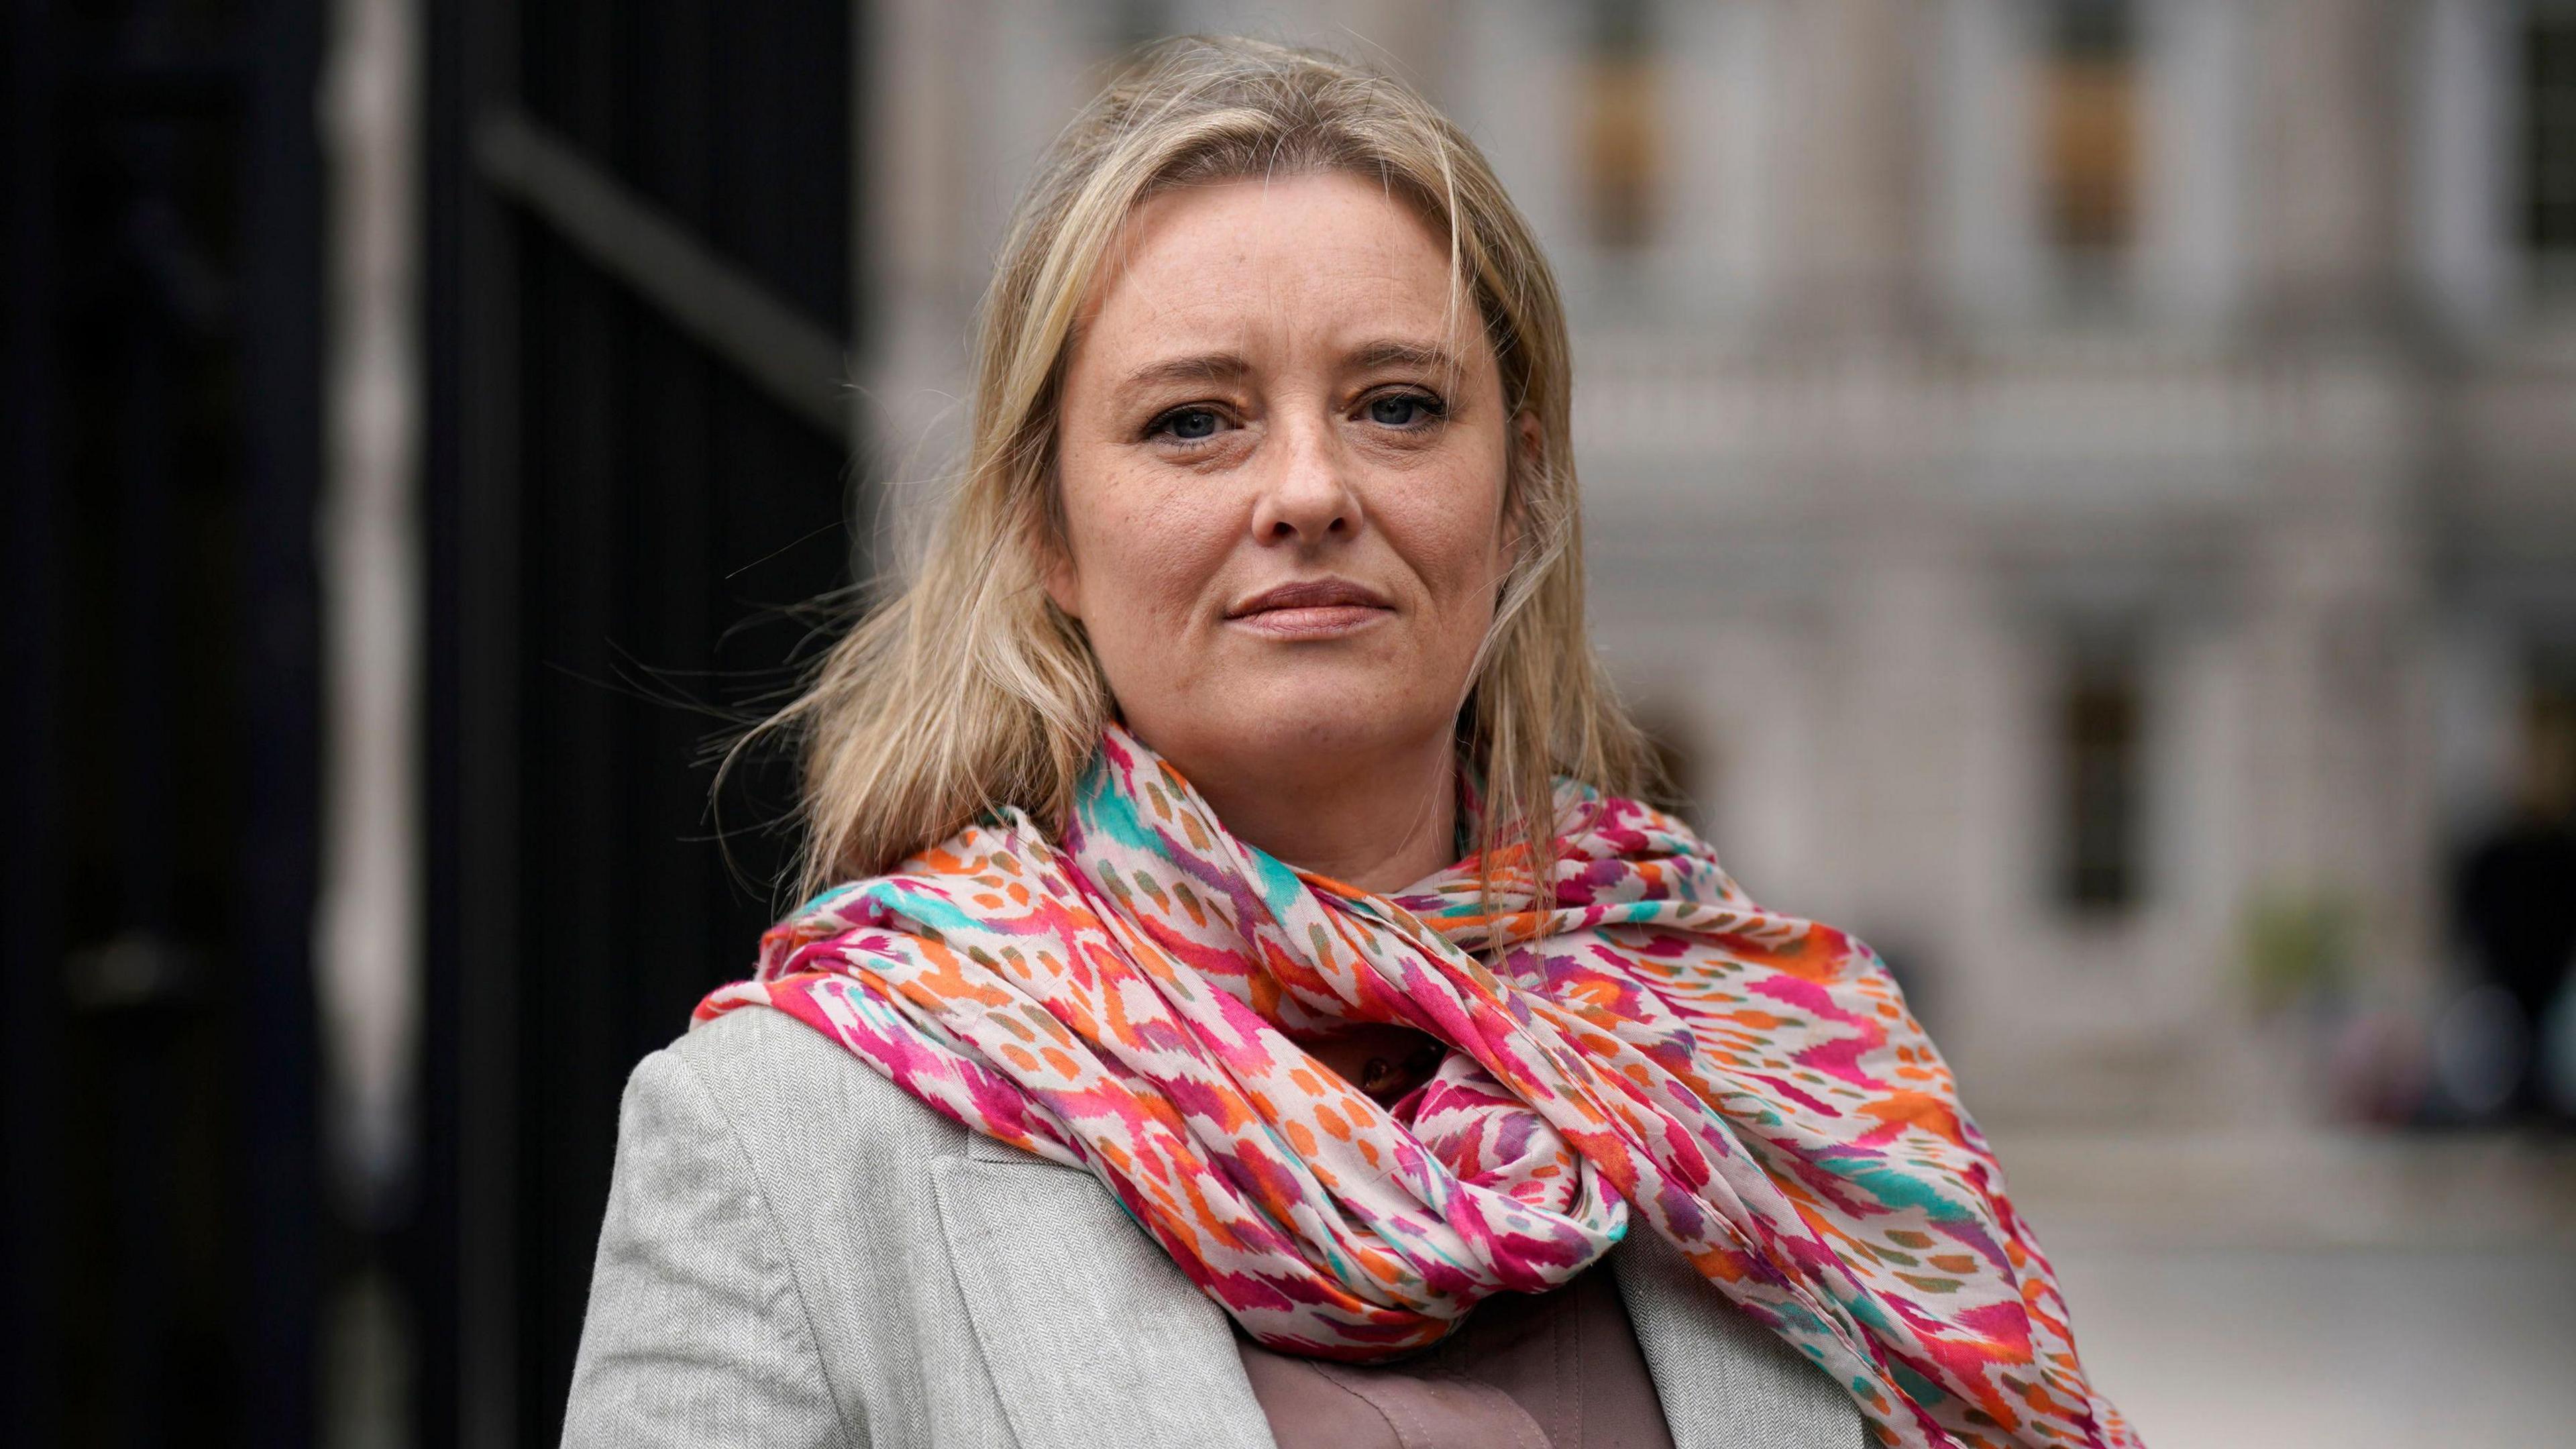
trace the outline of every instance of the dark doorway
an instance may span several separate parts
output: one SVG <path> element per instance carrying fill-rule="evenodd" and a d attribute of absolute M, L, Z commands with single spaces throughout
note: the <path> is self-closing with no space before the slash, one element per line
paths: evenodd
<path fill-rule="evenodd" d="M 317 690 L 313 510 L 320 473 L 320 168 L 313 110 L 320 7 L 290 3 L 23 5 L 0 22 L 0 288 L 0 876 L 0 1307 L 0 1438 L 27 1445 L 297 1445 L 311 1441 L 316 1284 L 332 1245 L 318 1210 L 310 924 L 314 899 Z"/>
<path fill-rule="evenodd" d="M 302 1444 L 312 1438 L 314 1307 L 327 1244 L 317 1210 L 311 958 L 317 665 L 312 517 L 319 473 L 319 160 L 312 102 L 320 18 L 308 5 L 12 5 L 0 49 L 9 145 L 0 157 L 0 346 L 0 679 L 0 1126 L 10 1180 L 0 1200 L 0 1434 L 16 1444 Z"/>
<path fill-rule="evenodd" d="M 431 14 L 428 285 L 429 963 L 420 1216 L 402 1247 L 418 1316 L 420 1444 L 556 1443 L 609 1178 L 621 1086 L 638 1057 L 678 1036 L 700 994 L 747 971 L 788 841 L 747 828 L 787 804 L 782 772 L 754 769 L 725 803 L 730 856 L 715 843 L 703 750 L 723 720 L 788 684 L 806 624 L 784 610 L 850 582 L 843 360 L 852 333 L 852 7 L 803 2 L 743 13 L 701 0 L 573 0 L 542 6 L 463 0 Z"/>

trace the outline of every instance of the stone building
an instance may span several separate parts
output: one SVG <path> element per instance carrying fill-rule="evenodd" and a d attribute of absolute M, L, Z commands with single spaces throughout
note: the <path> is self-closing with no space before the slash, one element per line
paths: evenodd
<path fill-rule="evenodd" d="M 2509 803 L 2526 757 L 2576 739 L 2576 6 L 2539 0 L 1400 0 L 1376 5 L 897 0 L 871 18 L 873 179 L 858 271 L 874 281 L 867 403 L 890 477 L 928 476 L 956 428 L 967 320 L 1016 186 L 1047 139 L 1126 44 L 1165 30 L 1236 30 L 1326 45 L 1404 73 L 1460 118 L 1493 158 L 1560 268 L 1578 338 L 1577 428 L 1598 636 L 1687 779 L 1706 829 L 1756 898 L 1856 928 L 1894 961 L 1990 1121 L 2250 1121 L 2313 1118 L 2401 1096 L 2458 976 L 2442 892 L 2448 856 Z"/>

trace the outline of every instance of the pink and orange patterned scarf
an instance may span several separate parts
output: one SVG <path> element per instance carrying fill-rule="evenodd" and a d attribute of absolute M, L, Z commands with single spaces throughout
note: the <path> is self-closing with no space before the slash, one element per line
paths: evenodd
<path fill-rule="evenodd" d="M 765 934 L 755 977 L 709 994 L 695 1021 L 753 1004 L 789 1011 L 955 1122 L 1097 1176 L 1190 1277 L 1259 1341 L 1286 1352 L 1354 1361 L 1380 1360 L 1438 1341 L 1487 1295 L 1552 1289 L 1603 1257 L 1639 1213 L 1736 1304 L 1833 1375 L 1890 1445 L 2130 1445 L 2131 1431 L 2086 1382 L 2049 1264 L 2007 1200 L 1999 1167 L 1881 961 L 1853 937 L 1754 905 L 1690 831 L 1667 814 L 1560 779 L 1555 908 L 1502 894 L 1484 911 L 1472 857 L 1388 898 L 1294 868 L 1233 837 L 1171 765 L 1112 723 L 1058 843 L 1017 810 L 1000 811 L 887 875 L 826 890 Z M 1401 1023 L 1449 1046 L 1432 1081 L 1385 1108 L 1291 1041 L 1342 1020 Z M 1477 952 L 1507 946 L 1499 975 Z"/>

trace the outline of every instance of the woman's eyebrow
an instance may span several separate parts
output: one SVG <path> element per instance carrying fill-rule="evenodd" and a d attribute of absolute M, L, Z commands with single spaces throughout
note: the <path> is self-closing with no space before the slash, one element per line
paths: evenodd
<path fill-rule="evenodd" d="M 1220 352 L 1172 358 L 1146 365 L 1128 374 L 1120 384 L 1121 390 L 1134 390 L 1172 382 L 1211 382 L 1236 380 L 1251 372 L 1250 364 L 1238 354 Z"/>
<path fill-rule="evenodd" d="M 1252 373 L 1252 366 L 1243 356 L 1228 351 L 1174 357 L 1147 364 L 1127 374 L 1118 385 L 1121 391 L 1133 391 L 1176 382 L 1206 383 L 1238 380 Z M 1450 350 L 1432 343 L 1399 339 L 1378 339 L 1360 343 L 1346 355 L 1344 366 L 1349 371 L 1366 371 L 1389 367 L 1407 367 L 1454 374 L 1465 366 Z"/>
<path fill-rule="evenodd" d="M 1463 371 L 1463 364 L 1448 350 L 1435 344 L 1383 338 L 1361 344 L 1349 354 L 1347 366 L 1358 372 L 1392 366 L 1405 366 L 1431 371 Z"/>

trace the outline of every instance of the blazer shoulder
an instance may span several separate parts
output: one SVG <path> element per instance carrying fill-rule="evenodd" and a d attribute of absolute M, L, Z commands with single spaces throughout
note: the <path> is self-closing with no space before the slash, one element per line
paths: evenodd
<path fill-rule="evenodd" d="M 863 1444 L 1009 1444 L 1010 1432 L 971 1331 L 939 1209 L 939 1182 L 967 1153 L 971 1134 L 917 1099 L 823 1032 L 775 1008 L 745 1006 L 700 1023 L 638 1063 L 629 1088 L 628 1116 L 638 1140 L 621 1140 L 620 1153 L 649 1157 L 656 1137 L 679 1131 L 722 1160 L 762 1202 L 780 1235 L 780 1255 L 806 1317 L 825 1377 Z"/>
<path fill-rule="evenodd" d="M 962 1152 L 968 1131 L 930 1108 L 824 1033 L 782 1011 L 747 1005 L 696 1025 L 637 1065 L 634 1078 L 639 1085 L 654 1070 L 683 1069 L 715 1100 L 752 1156 L 828 1156 L 847 1161 L 854 1154 L 885 1164 L 912 1155 L 923 1159 Z"/>

